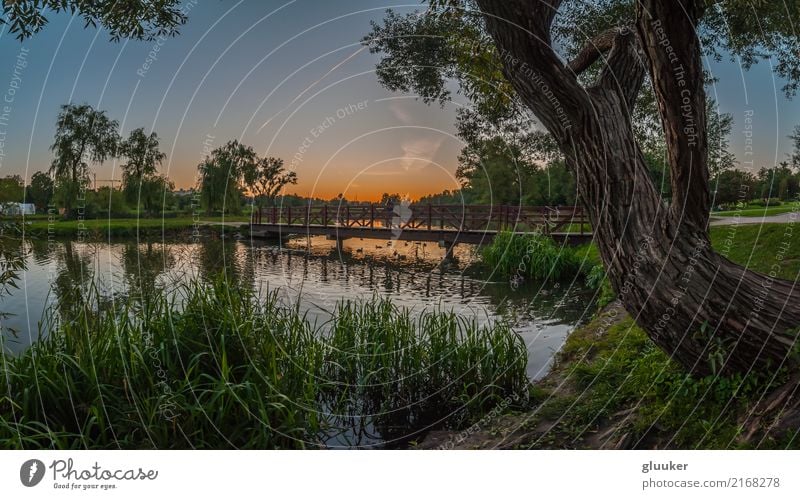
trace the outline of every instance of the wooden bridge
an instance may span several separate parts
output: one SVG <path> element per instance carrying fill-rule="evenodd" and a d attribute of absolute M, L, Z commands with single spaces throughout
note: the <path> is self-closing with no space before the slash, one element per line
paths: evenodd
<path fill-rule="evenodd" d="M 530 206 L 398 204 L 392 205 L 370 204 L 313 205 L 305 206 L 273 206 L 254 211 L 251 218 L 251 236 L 256 237 L 283 237 L 291 235 L 323 235 L 341 242 L 346 239 L 355 238 L 386 239 L 439 242 L 449 247 L 457 243 L 482 244 L 490 243 L 498 231 L 509 230 L 519 233 L 543 232 L 557 240 L 576 244 L 591 239 L 592 234 L 588 227 L 589 221 L 582 208 L 574 206 L 556 206 L 552 207 Z"/>

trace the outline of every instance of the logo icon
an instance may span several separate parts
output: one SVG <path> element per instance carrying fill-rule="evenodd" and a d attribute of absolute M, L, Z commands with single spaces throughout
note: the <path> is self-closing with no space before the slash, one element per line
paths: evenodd
<path fill-rule="evenodd" d="M 45 473 L 45 466 L 43 462 L 37 459 L 32 459 L 23 463 L 20 469 L 20 479 L 23 485 L 27 487 L 33 487 L 39 484 L 43 478 Z"/>
<path fill-rule="evenodd" d="M 400 204 L 393 204 L 391 207 L 391 211 L 392 217 L 390 225 L 392 235 L 391 240 L 398 240 L 403 231 L 404 226 L 413 218 L 413 211 L 411 207 L 411 200 L 407 197 L 400 200 Z"/>

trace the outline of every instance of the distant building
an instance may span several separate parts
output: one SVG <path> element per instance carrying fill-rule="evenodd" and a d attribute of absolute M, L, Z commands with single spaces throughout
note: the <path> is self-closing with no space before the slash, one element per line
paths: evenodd
<path fill-rule="evenodd" d="M 0 213 L 7 216 L 32 215 L 36 213 L 35 205 L 32 203 L 7 202 L 7 203 L 0 204 Z"/>

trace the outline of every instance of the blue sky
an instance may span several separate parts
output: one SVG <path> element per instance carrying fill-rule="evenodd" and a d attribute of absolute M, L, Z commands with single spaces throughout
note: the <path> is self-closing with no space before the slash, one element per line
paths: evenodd
<path fill-rule="evenodd" d="M 61 103 L 90 103 L 119 121 L 124 134 L 137 127 L 158 132 L 168 159 L 163 169 L 183 188 L 192 185 L 205 145 L 219 146 L 233 137 L 254 146 L 260 154 L 281 157 L 299 173 L 298 192 L 328 197 L 342 191 L 352 198 L 367 199 L 385 191 L 419 195 L 457 186 L 454 174 L 461 143 L 454 137 L 455 103 L 441 109 L 383 89 L 373 74 L 377 57 L 360 48 L 359 41 L 369 30 L 369 21 L 381 19 L 387 6 L 405 12 L 420 8 L 417 2 L 401 4 L 380 0 L 324 1 L 199 1 L 188 10 L 189 20 L 179 36 L 161 42 L 109 41 L 106 31 L 83 28 L 81 21 L 66 15 L 51 16 L 46 30 L 21 43 L 4 31 L 0 35 L 0 93 L 7 94 L 13 79 L 16 83 L 7 125 L 0 121 L 0 134 L 6 133 L 0 175 L 20 174 L 26 177 L 49 166 L 54 124 Z M 784 159 L 791 147 L 785 137 L 800 120 L 798 101 L 785 99 L 766 62 L 742 75 L 738 65 L 727 61 L 709 66 L 721 81 L 712 90 L 723 112 L 731 112 L 735 120 L 730 146 L 740 161 L 745 161 L 743 133 L 745 113 L 752 113 L 754 157 L 756 167 Z M 95 168 L 98 179 L 121 178 L 117 164 L 110 162 Z M 20 69 L 16 58 L 23 47 L 27 66 Z M 143 67 L 154 48 L 157 55 L 148 68 Z"/>

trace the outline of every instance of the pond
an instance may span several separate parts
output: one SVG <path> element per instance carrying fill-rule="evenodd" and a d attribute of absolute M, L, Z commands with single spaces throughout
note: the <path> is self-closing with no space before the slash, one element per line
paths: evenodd
<path fill-rule="evenodd" d="M 128 294 L 140 287 L 160 287 L 169 292 L 170 285 L 191 278 L 210 279 L 224 271 L 231 285 L 251 286 L 257 290 L 276 290 L 287 305 L 297 306 L 313 321 L 326 321 L 337 302 L 343 299 L 362 299 L 377 295 L 388 296 L 396 305 L 419 311 L 431 307 L 443 307 L 481 322 L 507 320 L 525 341 L 529 353 L 528 374 L 533 381 L 545 375 L 569 333 L 592 315 L 593 292 L 585 288 L 581 278 L 573 282 L 551 284 L 527 283 L 513 289 L 507 281 L 478 266 L 474 246 L 457 245 L 448 259 L 444 250 L 434 243 L 349 239 L 339 246 L 323 237 L 290 239 L 281 243 L 205 235 L 195 239 L 118 239 L 102 242 L 33 239 L 18 243 L 25 256 L 27 267 L 21 274 L 17 289 L 0 301 L 5 349 L 13 354 L 22 351 L 38 339 L 40 322 L 46 309 L 71 296 L 73 288 L 93 286 L 109 300 L 125 300 Z"/>

